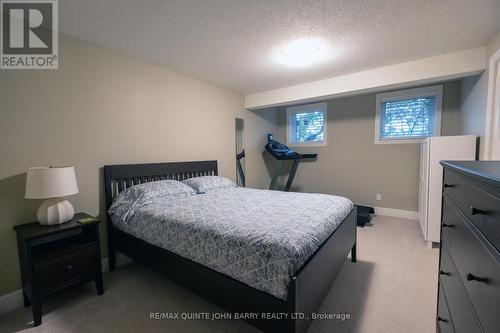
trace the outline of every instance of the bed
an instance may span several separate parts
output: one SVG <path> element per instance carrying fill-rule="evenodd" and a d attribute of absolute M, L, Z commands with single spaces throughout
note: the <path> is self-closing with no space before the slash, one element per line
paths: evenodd
<path fill-rule="evenodd" d="M 108 247 L 110 271 L 115 270 L 116 250 L 148 266 L 207 299 L 231 313 L 255 313 L 262 314 L 247 320 L 252 324 L 265 331 L 274 332 L 304 332 L 311 322 L 310 313 L 316 312 L 350 251 L 352 261 L 356 262 L 356 212 L 349 200 L 338 197 L 234 188 L 228 189 L 162 202 L 157 202 L 139 210 L 124 223 L 113 214 L 107 215 Z M 184 162 L 104 166 L 104 177 L 106 205 L 107 211 L 119 193 L 134 185 L 166 179 L 184 180 L 197 176 L 217 176 L 217 161 L 201 161 L 197 162 Z M 293 209 L 298 203 L 307 201 L 308 208 L 302 211 Z M 269 319 L 268 313 L 286 313 L 281 319 Z M 324 209 L 325 216 L 321 216 L 315 208 L 322 204 L 331 209 Z M 263 214 L 259 215 L 259 206 L 263 206 Z M 300 224 L 301 218 L 309 223 Z M 275 205 L 265 205 L 274 201 Z"/>

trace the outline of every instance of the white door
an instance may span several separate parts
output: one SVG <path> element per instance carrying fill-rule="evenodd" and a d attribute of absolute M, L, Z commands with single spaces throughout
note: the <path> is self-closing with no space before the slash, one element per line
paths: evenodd
<path fill-rule="evenodd" d="M 429 148 L 429 142 L 430 138 L 423 141 L 421 148 L 420 169 L 419 190 L 419 220 L 420 224 L 425 240 L 427 240 L 427 224 L 428 218 L 427 214 L 428 208 L 428 188 Z"/>

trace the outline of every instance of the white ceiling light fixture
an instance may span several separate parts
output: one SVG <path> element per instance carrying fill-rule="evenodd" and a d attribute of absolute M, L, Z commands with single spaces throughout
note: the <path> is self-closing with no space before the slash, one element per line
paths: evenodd
<path fill-rule="evenodd" d="M 273 60 L 278 63 L 287 66 L 297 68 L 306 67 L 326 61 L 330 57 L 331 51 L 330 47 L 324 39 L 316 37 L 309 38 L 303 38 L 292 40 L 275 48 L 273 52 Z"/>

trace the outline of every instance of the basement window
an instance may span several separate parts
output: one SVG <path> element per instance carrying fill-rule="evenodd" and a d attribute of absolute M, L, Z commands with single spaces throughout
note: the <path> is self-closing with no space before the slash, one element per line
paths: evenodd
<path fill-rule="evenodd" d="M 420 143 L 425 137 L 439 136 L 441 131 L 442 86 L 441 85 L 427 87 L 403 90 L 375 95 L 376 97 L 375 144 L 393 143 Z"/>
<path fill-rule="evenodd" d="M 324 101 L 323 103 L 318 103 L 289 107 L 287 109 L 287 146 L 326 146 L 327 142 L 327 123 L 326 119 L 327 113 L 327 105 Z"/>

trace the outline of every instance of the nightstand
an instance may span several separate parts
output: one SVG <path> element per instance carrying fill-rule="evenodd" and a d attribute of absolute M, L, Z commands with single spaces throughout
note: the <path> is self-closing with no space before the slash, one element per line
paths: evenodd
<path fill-rule="evenodd" d="M 34 326 L 41 325 L 42 309 L 42 302 L 47 296 L 65 289 L 91 281 L 95 281 L 98 296 L 103 294 L 103 284 L 99 236 L 99 220 L 84 224 L 80 224 L 78 220 L 90 216 L 83 213 L 77 213 L 71 221 L 60 225 L 46 226 L 42 225 L 37 222 L 14 226 L 17 236 L 24 302 L 25 307 L 32 306 Z"/>

